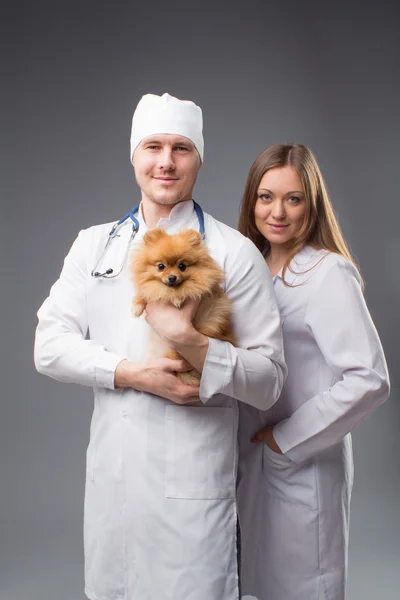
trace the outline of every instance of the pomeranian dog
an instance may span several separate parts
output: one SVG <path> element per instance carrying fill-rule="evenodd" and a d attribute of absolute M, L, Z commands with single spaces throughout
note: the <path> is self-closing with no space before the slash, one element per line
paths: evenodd
<path fill-rule="evenodd" d="M 135 317 L 141 316 L 148 302 L 157 301 L 171 303 L 179 309 L 187 299 L 200 300 L 193 321 L 193 325 L 197 331 L 209 337 L 221 339 L 235 344 L 235 340 L 231 327 L 231 302 L 222 290 L 221 285 L 224 279 L 224 273 L 209 253 L 199 233 L 191 228 L 171 236 L 159 227 L 147 231 L 139 248 L 134 254 L 132 261 L 132 275 L 136 290 L 132 303 L 132 312 Z M 200 374 L 195 369 L 176 374 L 182 381 L 191 385 L 199 385 Z M 174 349 L 169 348 L 163 353 L 166 357 L 176 359 L 183 358 Z M 166 345 L 158 338 L 160 349 Z"/>

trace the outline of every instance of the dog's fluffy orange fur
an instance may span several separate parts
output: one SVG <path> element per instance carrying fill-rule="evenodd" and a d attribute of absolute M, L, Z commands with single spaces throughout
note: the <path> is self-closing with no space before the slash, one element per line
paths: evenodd
<path fill-rule="evenodd" d="M 159 301 L 172 304 L 179 308 L 187 299 L 200 300 L 193 322 L 194 327 L 201 333 L 209 337 L 225 340 L 235 344 L 235 340 L 231 327 L 231 303 L 221 288 L 224 277 L 224 273 L 209 253 L 198 232 L 190 229 L 171 236 L 159 227 L 147 231 L 140 246 L 133 256 L 131 269 L 136 291 L 132 304 L 132 312 L 137 318 L 141 315 L 150 301 Z M 181 380 L 192 385 L 199 385 L 200 375 L 195 369 L 187 372 L 177 374 Z M 181 357 L 175 350 L 171 349 L 164 356 L 175 359 Z"/>

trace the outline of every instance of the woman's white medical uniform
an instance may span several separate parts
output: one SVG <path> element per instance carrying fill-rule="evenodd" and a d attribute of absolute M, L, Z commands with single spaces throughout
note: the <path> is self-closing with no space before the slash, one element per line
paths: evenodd
<path fill-rule="evenodd" d="M 349 521 L 349 506 L 353 480 L 353 463 L 350 431 L 388 397 L 389 387 L 388 374 L 382 347 L 362 294 L 356 269 L 345 259 L 336 254 L 304 247 L 295 257 L 284 276 L 290 288 L 282 282 L 282 272 L 273 279 L 281 316 L 288 375 L 280 399 L 261 419 L 267 424 L 279 424 L 273 429 L 275 438 L 284 455 L 277 454 L 262 443 L 254 449 L 253 486 L 259 466 L 264 474 L 256 497 L 249 506 L 248 497 L 243 498 L 243 592 L 254 595 L 260 600 L 344 600 L 345 590 Z M 251 531 L 251 521 L 257 521 L 257 526 Z M 247 484 L 252 484 L 248 473 Z"/>
<path fill-rule="evenodd" d="M 233 302 L 233 325 L 241 348 L 236 348 L 225 342 L 211 339 L 201 381 L 200 402 L 195 406 L 180 406 L 159 397 L 131 389 L 114 389 L 114 371 L 121 358 L 140 361 L 146 358 L 146 346 L 150 329 L 144 318 L 136 319 L 131 315 L 131 303 L 134 292 L 128 264 L 116 279 L 94 278 L 89 275 L 102 252 L 111 224 L 91 228 L 81 232 L 66 259 L 62 273 L 38 313 L 39 323 L 36 336 L 35 359 L 38 370 L 58 380 L 93 386 L 95 401 L 87 459 L 85 502 L 85 570 L 86 594 L 92 600 L 238 600 L 236 535 L 236 474 L 238 459 L 238 399 L 263 409 L 269 408 L 279 397 L 286 372 L 279 316 L 272 282 L 263 259 L 249 239 L 205 214 L 206 241 L 212 255 L 226 272 L 226 290 Z M 191 200 L 175 206 L 168 218 L 157 223 L 171 233 L 188 228 L 198 229 L 198 221 Z M 131 234 L 131 223 L 128 219 L 98 270 L 102 272 L 110 267 L 117 271 L 122 260 Z M 139 214 L 140 229 L 133 245 L 138 243 L 147 228 Z"/>

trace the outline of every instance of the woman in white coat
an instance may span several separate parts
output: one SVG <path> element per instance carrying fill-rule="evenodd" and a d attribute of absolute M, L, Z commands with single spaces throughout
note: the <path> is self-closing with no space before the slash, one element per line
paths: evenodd
<path fill-rule="evenodd" d="M 388 374 L 382 347 L 362 294 L 362 280 L 343 238 L 329 200 L 321 172 L 311 151 L 302 145 L 280 144 L 269 148 L 258 157 L 250 169 L 243 197 L 239 228 L 263 252 L 272 276 L 281 316 L 288 376 L 279 400 L 262 418 L 265 424 L 253 437 L 252 442 L 264 442 L 254 450 L 262 450 L 262 488 L 258 495 L 258 512 L 243 509 L 243 531 L 250 531 L 246 519 L 259 519 L 253 529 L 258 532 L 243 538 L 243 591 L 262 600 L 345 600 L 345 591 L 349 522 L 349 506 L 353 480 L 353 464 L 350 432 L 381 403 L 387 399 L 389 390 Z M 251 575 L 250 562 L 255 565 Z"/>

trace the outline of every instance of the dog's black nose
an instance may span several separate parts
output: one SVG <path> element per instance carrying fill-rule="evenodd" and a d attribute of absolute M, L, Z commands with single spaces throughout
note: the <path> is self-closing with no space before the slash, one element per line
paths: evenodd
<path fill-rule="evenodd" d="M 176 282 L 177 278 L 176 276 L 171 274 L 171 275 L 168 276 L 168 285 L 169 285 L 173 286 Z"/>

